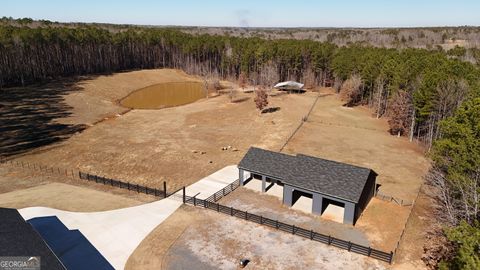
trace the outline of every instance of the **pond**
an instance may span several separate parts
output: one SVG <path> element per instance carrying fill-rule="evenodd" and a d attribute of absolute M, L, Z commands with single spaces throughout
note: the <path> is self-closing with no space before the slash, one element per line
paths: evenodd
<path fill-rule="evenodd" d="M 160 83 L 136 90 L 120 101 L 120 104 L 125 107 L 136 109 L 158 109 L 191 103 L 207 96 L 202 83 L 198 82 L 169 82 L 167 83 Z"/>

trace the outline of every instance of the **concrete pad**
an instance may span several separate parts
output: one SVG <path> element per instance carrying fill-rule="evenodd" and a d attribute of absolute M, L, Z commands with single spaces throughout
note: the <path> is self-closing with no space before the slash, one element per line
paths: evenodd
<path fill-rule="evenodd" d="M 108 211 L 98 212 L 74 212 L 64 211 L 52 208 L 42 207 L 31 207 L 18 210 L 25 220 L 37 217 L 48 216 L 57 216 L 65 225 L 69 230 L 78 229 L 88 239 L 109 262 L 116 269 L 124 269 L 126 263 L 129 257 L 145 237 L 156 227 L 160 224 L 182 205 L 182 201 L 178 198 L 183 194 L 180 190 L 176 195 L 165 199 L 150 203 L 132 207 Z M 224 168 L 211 175 L 206 177 L 186 188 L 188 196 L 192 196 L 199 193 L 198 197 L 203 199 L 208 197 L 229 184 L 238 179 L 238 170 L 236 166 L 232 165 Z"/>
<path fill-rule="evenodd" d="M 47 216 L 57 216 L 70 230 L 77 229 L 89 240 L 110 263 L 116 269 L 123 269 L 128 258 L 138 245 L 148 234 L 152 230 L 174 212 L 183 203 L 180 201 L 167 198 L 156 202 L 133 207 L 115 210 L 100 212 L 85 213 L 64 211 L 51 208 L 39 207 L 31 207 L 18 210 L 25 220 L 36 217 Z"/>
<path fill-rule="evenodd" d="M 265 194 L 274 196 L 278 197 L 282 202 L 283 198 L 283 187 L 276 184 L 274 184 L 271 188 L 266 191 Z M 244 185 L 245 188 L 253 190 L 253 191 L 262 192 L 262 181 L 258 179 L 251 179 L 249 182 Z M 268 188 L 269 184 L 268 181 L 266 187 Z"/>
<path fill-rule="evenodd" d="M 189 196 L 193 196 L 197 194 L 197 198 L 201 199 L 205 199 L 233 182 L 238 179 L 239 174 L 238 169 L 236 165 L 231 165 L 224 168 L 210 175 L 191 185 L 186 188 L 186 194 Z"/>
<path fill-rule="evenodd" d="M 328 204 L 322 215 L 322 219 L 323 218 L 337 222 L 342 223 L 343 223 L 344 213 L 344 207 L 339 206 L 332 204 Z"/>
<path fill-rule="evenodd" d="M 312 209 L 313 199 L 304 196 L 300 196 L 298 200 L 295 202 L 291 208 L 295 210 L 297 210 L 310 214 L 312 213 Z"/>

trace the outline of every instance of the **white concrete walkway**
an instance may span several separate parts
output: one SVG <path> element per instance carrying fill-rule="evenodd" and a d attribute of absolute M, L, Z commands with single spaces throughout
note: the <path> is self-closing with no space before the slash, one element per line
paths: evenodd
<path fill-rule="evenodd" d="M 36 217 L 51 216 L 57 216 L 70 230 L 74 229 L 78 229 L 97 249 L 110 263 L 116 269 L 123 269 L 129 257 L 144 238 L 156 227 L 178 209 L 182 203 L 180 199 L 171 197 L 147 204 L 127 208 L 101 212 L 93 212 L 87 213 L 63 211 L 51 208 L 41 207 L 31 207 L 18 210 L 25 220 Z M 197 197 L 203 199 L 208 197 L 229 184 L 238 179 L 238 168 L 234 165 L 230 165 L 220 170 L 211 175 L 206 177 L 186 188 L 186 195 L 193 196 L 198 193 Z M 177 195 L 181 195 L 183 191 L 179 191 Z"/>

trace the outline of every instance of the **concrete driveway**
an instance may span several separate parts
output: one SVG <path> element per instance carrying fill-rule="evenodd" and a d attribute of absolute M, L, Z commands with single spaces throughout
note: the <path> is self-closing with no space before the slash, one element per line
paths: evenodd
<path fill-rule="evenodd" d="M 176 195 L 155 202 L 132 207 L 108 211 L 83 213 L 81 212 L 72 212 L 43 207 L 32 207 L 20 209 L 19 212 L 25 220 L 37 217 L 48 216 L 57 216 L 70 230 L 77 229 L 87 238 L 108 261 L 116 269 L 123 269 L 129 257 L 144 238 L 156 227 L 166 219 L 182 205 L 181 196 L 183 191 L 179 191 Z M 197 197 L 203 199 L 208 197 L 238 179 L 238 170 L 235 164 L 224 168 L 202 179 L 186 188 L 187 195 L 192 196 L 198 194 Z"/>

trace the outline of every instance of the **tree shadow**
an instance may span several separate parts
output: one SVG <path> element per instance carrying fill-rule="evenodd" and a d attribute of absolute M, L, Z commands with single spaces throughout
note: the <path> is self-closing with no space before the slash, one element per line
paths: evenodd
<path fill-rule="evenodd" d="M 272 113 L 280 110 L 280 107 L 272 107 L 264 109 L 263 109 L 261 113 L 263 114 L 264 113 Z"/>
<path fill-rule="evenodd" d="M 0 90 L 0 157 L 6 157 L 21 154 L 37 148 L 60 142 L 85 129 L 87 125 L 79 124 L 63 124 L 56 122 L 56 120 L 70 116 L 73 108 L 65 103 L 64 96 L 71 92 L 83 89 L 75 83 L 81 80 L 92 78 L 90 77 L 82 76 L 77 78 L 51 82 L 46 84 L 23 87 L 17 87 L 5 88 Z"/>
<path fill-rule="evenodd" d="M 250 99 L 250 97 L 242 97 L 244 98 L 234 99 L 233 98 L 232 103 L 240 103 L 246 101 Z"/>

